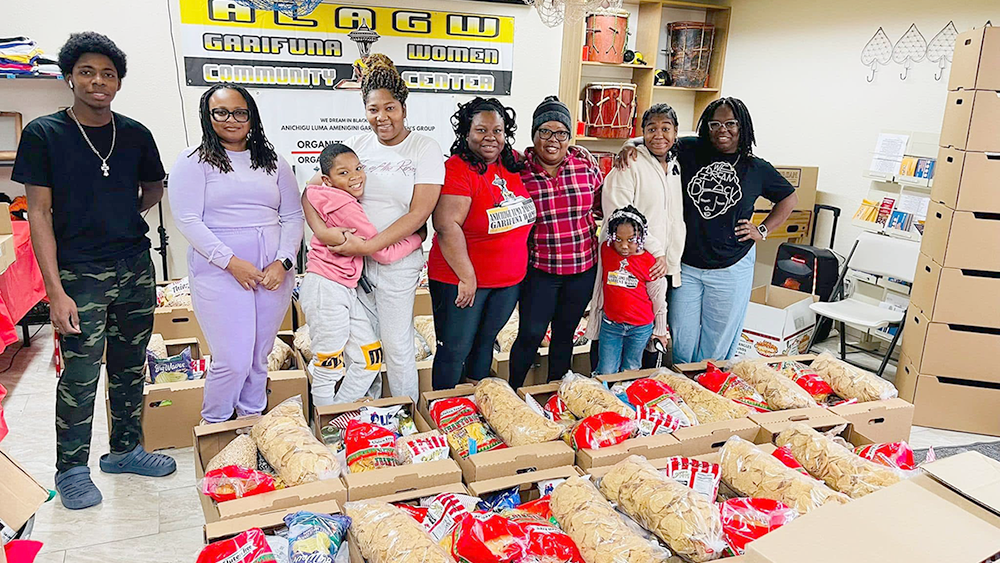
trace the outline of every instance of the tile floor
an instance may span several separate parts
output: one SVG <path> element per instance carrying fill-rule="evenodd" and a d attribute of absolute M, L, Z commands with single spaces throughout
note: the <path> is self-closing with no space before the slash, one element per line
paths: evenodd
<path fill-rule="evenodd" d="M 108 451 L 108 434 L 105 408 L 99 404 L 94 412 L 91 464 L 93 479 L 104 495 L 104 502 L 97 507 L 82 511 L 67 511 L 56 498 L 42 507 L 36 517 L 32 538 L 45 543 L 37 563 L 68 563 L 140 561 L 144 563 L 172 563 L 194 561 L 203 544 L 202 531 L 204 520 L 195 485 L 192 448 L 165 451 L 177 460 L 178 472 L 164 479 L 103 475 L 97 467 L 97 458 Z M 0 382 L 10 391 L 4 402 L 4 411 L 11 432 L 3 442 L 3 449 L 46 487 L 54 487 L 54 411 L 55 379 L 52 364 L 52 334 L 48 327 L 40 329 L 31 347 L 14 354 L 20 345 L 11 346 L 0 358 L 0 370 L 10 364 L 10 368 L 0 375 Z M 914 448 L 963 445 L 983 441 L 1000 441 L 1000 438 L 914 427 L 910 442 Z M 851 357 L 861 362 L 872 362 L 877 368 L 877 360 L 858 354 Z M 889 366 L 888 378 L 894 377 L 894 366 Z"/>

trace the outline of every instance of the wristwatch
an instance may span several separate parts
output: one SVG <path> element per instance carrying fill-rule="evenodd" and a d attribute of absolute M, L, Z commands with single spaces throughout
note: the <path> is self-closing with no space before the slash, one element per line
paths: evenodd
<path fill-rule="evenodd" d="M 768 229 L 763 223 L 758 226 L 757 225 L 757 229 L 760 234 L 762 238 L 761 239 L 762 241 L 767 239 L 768 233 Z"/>
<path fill-rule="evenodd" d="M 281 263 L 285 271 L 289 271 L 293 268 L 293 264 L 291 260 L 287 258 L 284 258 Z"/>

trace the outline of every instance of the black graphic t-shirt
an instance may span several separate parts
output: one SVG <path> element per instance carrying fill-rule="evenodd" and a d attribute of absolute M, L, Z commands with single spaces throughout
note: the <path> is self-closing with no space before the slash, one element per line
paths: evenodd
<path fill-rule="evenodd" d="M 744 257 L 753 246 L 753 241 L 739 242 L 735 230 L 738 220 L 752 218 L 755 202 L 761 195 L 776 204 L 792 193 L 794 188 L 770 163 L 758 157 L 720 154 L 710 143 L 703 143 L 696 137 L 685 137 L 677 140 L 676 146 L 682 173 L 684 212 L 687 234 L 682 263 L 704 269 L 717 269 L 729 267 Z"/>

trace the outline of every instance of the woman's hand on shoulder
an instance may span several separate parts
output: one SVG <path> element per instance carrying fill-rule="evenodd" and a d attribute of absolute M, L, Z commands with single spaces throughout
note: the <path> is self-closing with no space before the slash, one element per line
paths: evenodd
<path fill-rule="evenodd" d="M 344 234 L 345 242 L 336 246 L 329 247 L 331 251 L 344 256 L 366 256 L 371 254 L 368 248 L 367 241 L 365 238 L 355 235 L 345 230 Z"/>
<path fill-rule="evenodd" d="M 667 271 L 667 267 L 664 256 L 655 257 L 655 261 L 653 265 L 650 269 L 650 276 L 653 282 L 661 278 L 665 275 Z"/>
<path fill-rule="evenodd" d="M 615 158 L 614 167 L 617 169 L 622 170 L 630 167 L 632 162 L 636 161 L 638 157 L 638 152 L 636 147 L 632 146 L 624 146 Z"/>

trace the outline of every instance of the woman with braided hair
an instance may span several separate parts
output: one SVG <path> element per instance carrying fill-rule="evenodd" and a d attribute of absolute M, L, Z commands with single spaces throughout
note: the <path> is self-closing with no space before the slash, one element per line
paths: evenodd
<path fill-rule="evenodd" d="M 182 151 L 170 173 L 169 201 L 180 232 L 189 241 L 188 262 L 193 307 L 212 354 L 212 363 L 207 373 L 202 412 L 203 420 L 210 423 L 223 422 L 234 416 L 260 415 L 266 407 L 267 359 L 290 302 L 294 284 L 292 266 L 303 235 L 303 213 L 293 172 L 287 162 L 277 154 L 265 136 L 258 109 L 251 95 L 239 85 L 221 84 L 209 88 L 201 98 L 202 144 Z"/>
<path fill-rule="evenodd" d="M 391 264 L 380 264 L 370 256 L 397 243 L 424 228 L 438 201 L 445 174 L 443 150 L 432 138 L 406 128 L 408 88 L 389 58 L 381 54 L 373 54 L 362 66 L 361 93 L 371 131 L 351 137 L 344 143 L 356 153 L 365 167 L 367 179 L 364 197 L 360 200 L 365 213 L 379 233 L 366 240 L 345 229 L 340 229 L 334 241 L 323 243 L 334 244 L 346 238 L 344 242 L 330 248 L 339 255 L 365 257 L 364 272 L 358 295 L 368 309 L 373 311 L 381 341 L 367 346 L 369 367 L 384 361 L 391 396 L 419 398 L 414 342 L 413 311 L 416 290 L 424 263 L 423 251 L 418 249 Z M 310 205 L 305 205 L 305 212 L 310 221 L 324 222 Z M 310 184 L 323 183 L 318 173 Z"/>

